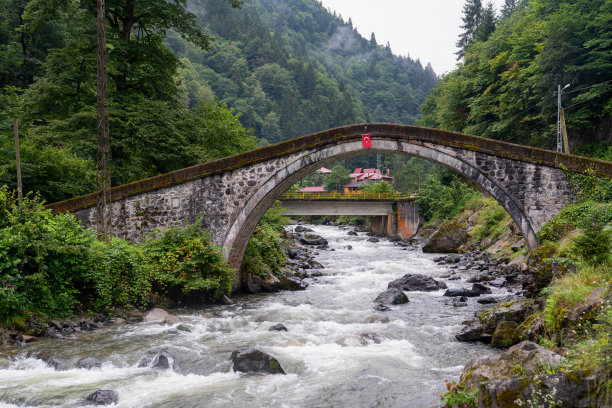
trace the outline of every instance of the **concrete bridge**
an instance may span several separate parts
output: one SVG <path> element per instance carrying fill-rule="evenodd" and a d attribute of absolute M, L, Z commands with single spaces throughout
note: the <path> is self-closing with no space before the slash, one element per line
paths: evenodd
<path fill-rule="evenodd" d="M 250 236 L 265 211 L 293 184 L 317 169 L 337 161 L 359 155 L 381 153 L 397 153 L 420 157 L 446 166 L 468 178 L 498 201 L 513 218 L 532 249 L 537 246 L 536 234 L 547 221 L 557 214 L 571 196 L 566 177 L 560 169 L 561 164 L 570 170 L 582 171 L 592 168 L 597 175 L 612 177 L 612 163 L 502 142 L 443 130 L 392 124 L 361 124 L 341 127 L 302 137 L 117 187 L 112 189 L 112 234 L 136 241 L 156 227 L 166 227 L 202 218 L 202 227 L 211 231 L 216 244 L 222 247 L 231 267 L 239 267 Z M 91 194 L 49 205 L 54 212 L 73 212 L 86 226 L 96 226 L 96 194 Z M 361 134 L 371 134 L 372 148 L 363 149 Z"/>
<path fill-rule="evenodd" d="M 389 237 L 403 239 L 411 237 L 416 234 L 421 223 L 421 217 L 418 205 L 413 202 L 417 199 L 416 194 L 382 193 L 338 193 L 334 192 L 314 193 L 287 192 L 278 197 L 286 211 L 285 215 L 305 215 L 309 216 L 336 215 L 371 216 L 372 232 L 378 235 L 385 235 Z"/>

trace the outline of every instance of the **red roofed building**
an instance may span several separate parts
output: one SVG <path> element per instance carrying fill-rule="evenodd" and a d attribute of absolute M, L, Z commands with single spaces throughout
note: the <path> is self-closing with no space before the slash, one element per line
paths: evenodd
<path fill-rule="evenodd" d="M 344 186 L 345 193 L 358 190 L 362 187 L 368 184 L 373 183 L 379 183 L 380 181 L 384 181 L 388 183 L 392 183 L 394 179 L 389 174 L 390 170 L 387 168 L 385 175 L 378 169 L 372 168 L 366 169 L 360 168 L 356 168 L 349 176 L 351 179 L 351 183 Z"/>
<path fill-rule="evenodd" d="M 312 193 L 320 193 L 325 192 L 325 190 L 323 186 L 315 186 L 313 187 L 305 187 L 299 190 L 299 192 Z"/>

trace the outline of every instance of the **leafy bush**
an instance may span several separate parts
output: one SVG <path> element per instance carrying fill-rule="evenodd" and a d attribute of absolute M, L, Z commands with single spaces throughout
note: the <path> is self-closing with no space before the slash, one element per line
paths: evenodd
<path fill-rule="evenodd" d="M 25 302 L 23 308 L 33 309 L 52 316 L 66 316 L 71 314 L 79 303 L 78 296 L 80 287 L 84 286 L 84 278 L 87 271 L 87 249 L 94 240 L 93 234 L 85 230 L 74 216 L 67 214 L 53 216 L 49 210 L 44 209 L 42 202 L 36 197 L 25 197 L 22 204 L 17 203 L 13 195 L 4 188 L 0 198 L 3 202 L 0 207 L 4 209 L 4 218 L 0 223 L 4 227 L 0 228 L 0 281 L 8 280 L 15 290 Z"/>
<path fill-rule="evenodd" d="M 262 218 L 252 235 L 247 246 L 242 267 L 243 271 L 250 274 L 256 274 L 261 276 L 265 276 L 270 273 L 275 274 L 280 273 L 287 260 L 283 247 L 282 239 L 280 235 L 284 228 L 287 224 L 289 219 L 283 215 L 285 210 L 281 206 L 278 200 L 266 213 Z"/>
<path fill-rule="evenodd" d="M 95 311 L 107 311 L 114 307 L 120 307 L 124 308 L 145 306 L 151 290 L 151 266 L 141 248 L 132 245 L 123 239 L 111 238 L 108 243 L 100 241 L 95 241 L 90 248 L 89 257 L 91 266 L 87 273 L 87 278 L 94 291 L 91 304 Z"/>
<path fill-rule="evenodd" d="M 576 229 L 586 229 L 597 223 L 604 225 L 612 222 L 612 203 L 600 203 L 592 201 L 584 201 L 569 205 L 564 208 L 539 231 L 538 236 L 540 241 L 546 240 L 557 241 L 564 237 L 567 233 Z"/>
<path fill-rule="evenodd" d="M 487 199 L 484 201 L 486 206 L 479 216 L 478 223 L 471 233 L 474 239 L 481 240 L 486 237 L 490 237 L 492 239 L 496 239 L 502 235 L 505 230 L 505 228 L 510 219 L 509 214 L 493 199 Z"/>
<path fill-rule="evenodd" d="M 230 292 L 234 275 L 234 271 L 228 266 L 220 249 L 213 244 L 209 233 L 202 230 L 198 219 L 194 224 L 183 227 L 174 227 L 159 231 L 141 246 L 150 265 L 153 289 L 159 294 L 167 297 L 181 304 L 193 304 L 216 300 L 223 295 Z"/>
<path fill-rule="evenodd" d="M 364 192 L 369 193 L 391 193 L 391 194 L 395 192 L 394 188 L 391 185 L 384 181 L 380 181 L 379 183 L 372 183 L 365 185 L 362 189 Z"/>
<path fill-rule="evenodd" d="M 610 233 L 604 231 L 602 226 L 598 223 L 596 223 L 590 228 L 586 229 L 582 235 L 577 236 L 574 240 L 574 247 L 576 252 L 588 263 L 594 264 L 595 263 L 602 264 L 606 263 L 610 260 L 610 256 L 612 249 L 612 237 Z"/>
<path fill-rule="evenodd" d="M 455 381 L 451 382 L 445 380 L 447 391 L 446 393 L 440 395 L 441 402 L 443 403 L 445 408 L 450 408 L 454 407 L 465 408 L 476 407 L 478 400 L 478 387 L 468 391 L 464 386 L 455 383 Z"/>
<path fill-rule="evenodd" d="M 457 214 L 466 202 L 478 194 L 457 178 L 453 178 L 449 185 L 443 184 L 441 180 L 434 176 L 428 176 L 419 192 L 417 202 L 420 206 L 421 213 L 427 221 L 438 220 L 443 221 L 448 219 Z"/>

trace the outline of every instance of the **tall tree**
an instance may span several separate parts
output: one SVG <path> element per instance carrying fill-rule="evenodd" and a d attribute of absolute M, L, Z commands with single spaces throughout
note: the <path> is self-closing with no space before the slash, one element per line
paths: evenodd
<path fill-rule="evenodd" d="M 486 41 L 489 37 L 495 30 L 496 24 L 496 20 L 495 11 L 492 2 L 488 2 L 486 7 L 483 12 L 478 25 L 474 33 L 473 39 L 479 41 Z"/>
<path fill-rule="evenodd" d="M 458 60 L 462 59 L 465 55 L 468 47 L 473 39 L 475 31 L 478 27 L 481 17 L 483 13 L 483 9 L 481 0 L 467 0 L 463 7 L 463 15 L 462 19 L 463 23 L 460 27 L 464 30 L 460 35 L 456 45 L 460 49 L 456 52 Z"/>
<path fill-rule="evenodd" d="M 516 10 L 517 6 L 517 0 L 505 0 L 505 2 L 502 8 L 501 12 L 501 16 L 502 18 L 506 18 L 508 17 Z"/>

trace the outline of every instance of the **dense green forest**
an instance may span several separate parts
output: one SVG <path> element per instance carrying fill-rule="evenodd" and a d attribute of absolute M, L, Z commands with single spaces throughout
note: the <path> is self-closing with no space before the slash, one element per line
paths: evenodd
<path fill-rule="evenodd" d="M 453 130 L 518 143 L 554 149 L 556 141 L 557 98 L 555 94 L 558 85 L 570 85 L 562 94 L 570 143 L 575 152 L 612 160 L 612 30 L 612 0 L 527 0 L 505 2 L 512 7 L 504 10 L 503 15 L 485 19 L 487 9 L 483 9 L 479 0 L 466 1 L 463 32 L 459 42 L 461 61 L 458 69 L 443 77 L 423 106 L 423 118 L 419 124 Z"/>
<path fill-rule="evenodd" d="M 147 1 L 116 0 L 107 2 L 107 37 L 112 155 L 112 184 L 121 184 L 227 155 L 339 125 L 372 120 L 412 123 L 419 117 L 419 106 L 437 79 L 432 69 L 406 57 L 397 57 L 373 39 L 366 40 L 338 16 L 331 15 L 320 3 L 311 0 L 289 1 L 279 7 L 277 2 L 253 0 L 244 3 L 235 0 Z M 25 191 L 39 191 L 46 201 L 56 201 L 95 190 L 96 114 L 96 92 L 95 1 L 0 0 L 0 36 L 0 184 L 16 187 L 12 131 L 13 118 L 19 118 Z"/>

